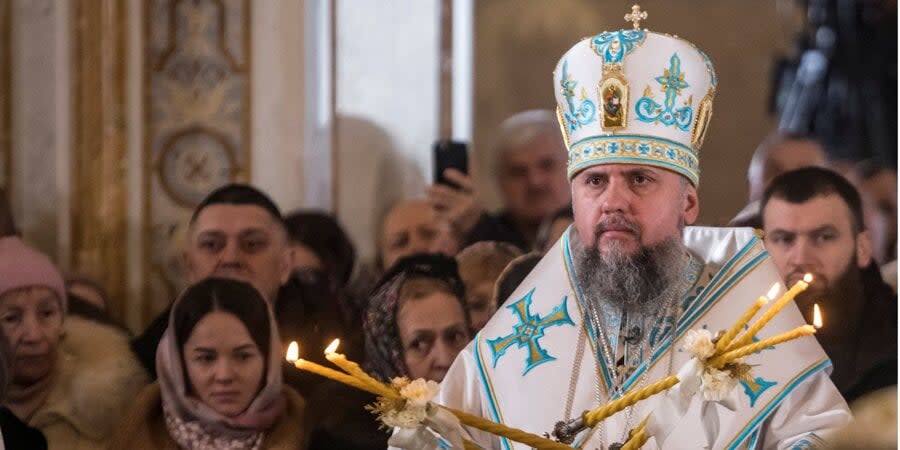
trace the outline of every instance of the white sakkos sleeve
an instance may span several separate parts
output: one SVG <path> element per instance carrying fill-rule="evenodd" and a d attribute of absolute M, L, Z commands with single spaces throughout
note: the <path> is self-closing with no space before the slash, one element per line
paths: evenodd
<path fill-rule="evenodd" d="M 830 379 L 827 371 L 821 371 L 798 386 L 787 397 L 764 423 L 757 448 L 769 450 L 808 449 L 825 448 L 825 443 L 830 435 L 846 426 L 852 417 L 845 401 Z"/>

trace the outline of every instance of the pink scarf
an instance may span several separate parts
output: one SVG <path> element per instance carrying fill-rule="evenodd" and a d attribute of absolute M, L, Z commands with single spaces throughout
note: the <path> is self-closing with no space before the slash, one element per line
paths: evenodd
<path fill-rule="evenodd" d="M 284 410 L 285 402 L 282 392 L 281 345 L 276 325 L 270 308 L 268 312 L 271 333 L 265 384 L 246 410 L 237 417 L 229 418 L 217 413 L 196 398 L 188 395 L 187 382 L 180 351 L 178 350 L 172 323 L 175 309 L 173 305 L 168 327 L 159 344 L 156 357 L 158 376 L 167 428 L 171 436 L 182 448 L 196 450 L 228 449 L 233 450 L 256 449 L 260 447 L 266 430 L 272 426 Z"/>

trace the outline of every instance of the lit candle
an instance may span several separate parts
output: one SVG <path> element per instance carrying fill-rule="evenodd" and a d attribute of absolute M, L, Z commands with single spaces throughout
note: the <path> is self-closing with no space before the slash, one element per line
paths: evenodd
<path fill-rule="evenodd" d="M 362 381 L 354 377 L 336 370 L 302 359 L 298 359 L 293 363 L 297 369 L 308 371 L 316 374 L 371 393 L 377 395 L 385 395 L 385 393 Z M 399 394 L 394 393 L 391 397 L 399 398 Z"/>
<path fill-rule="evenodd" d="M 584 423 L 587 427 L 591 427 L 620 411 L 634 404 L 651 396 L 664 391 L 681 382 L 676 376 L 670 376 L 644 388 L 630 391 L 620 398 L 592 411 L 586 412 L 583 416 Z"/>
<path fill-rule="evenodd" d="M 734 350 L 752 343 L 753 337 L 776 315 L 791 301 L 800 293 L 807 289 L 813 278 L 811 274 L 806 274 L 803 278 L 796 283 L 780 298 L 754 323 L 749 328 L 741 337 L 731 343 L 727 349 L 729 351 Z"/>
<path fill-rule="evenodd" d="M 767 304 L 769 300 L 774 299 L 781 284 L 776 282 L 769 291 L 767 296 L 763 296 L 757 299 L 738 321 L 716 342 L 716 355 L 724 352 L 732 341 L 744 327 L 763 306 Z"/>
<path fill-rule="evenodd" d="M 299 348 L 293 343 L 289 346 L 286 359 L 294 363 L 295 367 L 345 384 L 376 395 L 399 399 L 403 397 L 396 389 L 380 382 L 367 374 L 355 363 L 336 353 L 339 341 L 335 340 L 326 349 L 326 358 L 338 365 L 346 370 L 359 371 L 368 381 L 364 381 L 358 376 L 348 374 L 302 359 L 297 359 L 295 351 Z M 451 408 L 440 406 L 456 416 L 462 424 L 525 444 L 539 450 L 571 450 L 571 447 L 534 434 L 493 422 L 489 420 Z M 466 449 L 478 448 L 473 444 L 465 440 Z"/>
<path fill-rule="evenodd" d="M 299 359 L 299 346 L 296 341 L 292 341 L 289 345 L 287 350 L 286 357 L 286 361 L 293 363 Z"/>
<path fill-rule="evenodd" d="M 818 329 L 822 327 L 823 325 L 823 320 L 821 311 L 819 306 L 816 302 L 816 304 L 814 304 L 814 309 L 813 326 Z"/>
<path fill-rule="evenodd" d="M 340 342 L 340 339 L 336 339 L 325 349 L 325 355 L 328 360 L 339 367 L 352 376 L 371 387 L 380 395 L 386 396 L 390 396 L 394 391 L 386 386 L 385 384 L 369 375 L 356 363 L 347 359 L 344 355 L 336 352 Z"/>
<path fill-rule="evenodd" d="M 795 329 L 758 342 L 747 345 L 718 356 L 709 361 L 709 364 L 714 367 L 720 368 L 729 362 L 760 351 L 766 348 L 801 337 L 814 334 L 817 330 L 812 326 L 806 324 Z"/>

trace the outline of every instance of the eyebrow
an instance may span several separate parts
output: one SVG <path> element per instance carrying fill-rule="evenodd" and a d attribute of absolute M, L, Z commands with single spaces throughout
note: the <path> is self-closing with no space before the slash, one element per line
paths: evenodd
<path fill-rule="evenodd" d="M 778 233 L 783 234 L 802 234 L 816 234 L 828 231 L 839 231 L 835 225 L 831 224 L 828 224 L 807 230 L 791 230 L 780 228 L 776 228 L 768 234 L 774 234 Z"/>

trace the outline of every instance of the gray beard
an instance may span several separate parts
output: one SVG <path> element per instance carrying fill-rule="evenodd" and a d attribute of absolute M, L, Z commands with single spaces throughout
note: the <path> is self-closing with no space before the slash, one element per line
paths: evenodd
<path fill-rule="evenodd" d="M 684 277 L 689 263 L 688 253 L 679 235 L 651 246 L 643 247 L 631 255 L 625 254 L 619 246 L 614 244 L 604 255 L 594 246 L 582 244 L 580 238 L 572 240 L 575 270 L 575 280 L 589 309 L 597 308 L 600 302 L 606 302 L 630 314 L 636 314 L 647 319 L 669 314 L 668 310 L 675 304 L 687 288 Z"/>

